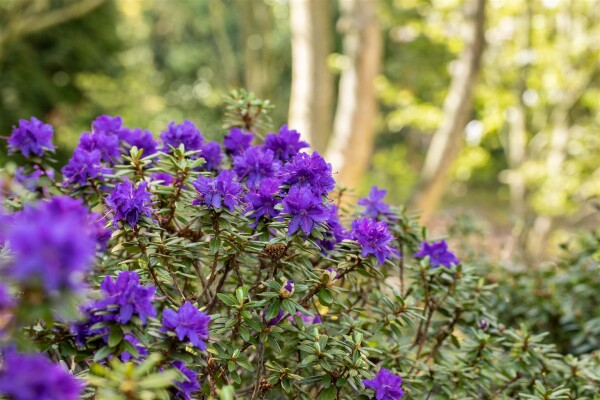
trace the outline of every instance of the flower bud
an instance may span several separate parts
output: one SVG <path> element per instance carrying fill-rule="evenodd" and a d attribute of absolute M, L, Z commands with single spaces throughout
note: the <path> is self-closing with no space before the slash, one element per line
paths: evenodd
<path fill-rule="evenodd" d="M 479 320 L 478 325 L 481 330 L 486 331 L 489 327 L 489 323 L 485 318 L 484 320 L 483 318 Z"/>
<path fill-rule="evenodd" d="M 330 267 L 323 272 L 323 273 L 321 277 L 321 282 L 322 282 L 328 287 L 332 286 L 334 281 L 338 279 L 338 275 L 337 271 Z"/>
<path fill-rule="evenodd" d="M 293 295 L 294 291 L 294 281 L 292 280 L 287 280 L 284 285 L 282 285 L 279 291 L 279 294 L 282 299 L 287 299 L 289 298 Z"/>

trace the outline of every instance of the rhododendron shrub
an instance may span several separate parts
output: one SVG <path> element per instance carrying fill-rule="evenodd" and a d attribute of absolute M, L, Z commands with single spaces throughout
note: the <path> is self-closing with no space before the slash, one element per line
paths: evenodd
<path fill-rule="evenodd" d="M 4 168 L 0 226 L 0 399 L 196 399 L 200 398 L 405 399 L 593 398 L 598 392 L 598 358 L 590 352 L 579 357 L 559 355 L 540 333 L 523 326 L 501 326 L 491 308 L 494 289 L 444 241 L 430 239 L 408 212 L 385 203 L 385 190 L 374 187 L 368 198 L 358 199 L 335 185 L 335 170 L 289 126 L 270 133 L 262 131 L 267 104 L 258 100 L 245 101 L 243 93 L 230 100 L 223 144 L 207 141 L 204 135 L 219 137 L 219 128 L 202 127 L 202 132 L 192 121 L 173 122 L 155 135 L 141 129 L 127 127 L 120 117 L 101 116 L 93 122 L 60 172 L 51 161 L 53 128 L 36 118 L 18 123 L 9 139 L 10 151 L 20 168 Z"/>

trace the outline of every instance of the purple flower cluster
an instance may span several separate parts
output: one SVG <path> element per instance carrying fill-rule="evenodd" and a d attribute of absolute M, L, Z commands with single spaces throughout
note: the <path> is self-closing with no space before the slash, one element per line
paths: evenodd
<path fill-rule="evenodd" d="M 85 133 L 81 135 L 78 148 L 89 152 L 96 151 L 100 151 L 101 160 L 109 165 L 111 165 L 118 161 L 120 157 L 120 139 L 119 135 L 113 133 L 112 131 L 98 130 L 91 133 Z"/>
<path fill-rule="evenodd" d="M 111 277 L 107 276 L 100 286 L 103 293 L 103 298 L 97 301 L 94 305 L 95 310 L 102 311 L 105 320 L 111 320 L 121 324 L 125 324 L 129 322 L 134 315 L 140 318 L 141 322 L 145 324 L 148 317 L 156 317 L 156 311 L 151 302 L 157 288 L 144 286 L 139 283 L 139 276 L 137 273 L 128 271 L 121 271 L 115 280 Z"/>
<path fill-rule="evenodd" d="M 42 157 L 46 150 L 54 152 L 55 148 L 52 142 L 54 131 L 51 125 L 46 124 L 34 117 L 29 120 L 19 120 L 19 127 L 13 127 L 11 136 L 8 140 L 9 152 L 13 153 L 19 150 L 24 156 L 28 158 L 32 155 Z"/>
<path fill-rule="evenodd" d="M 24 173 L 24 167 L 18 167 L 14 175 L 14 179 L 19 183 L 25 188 L 30 191 L 34 191 L 37 188 L 39 179 L 45 173 L 36 166 L 38 165 L 34 166 L 34 171 L 29 174 Z"/>
<path fill-rule="evenodd" d="M 158 144 L 150 131 L 139 128 L 135 128 L 133 129 L 124 129 L 121 133 L 121 137 L 124 142 L 130 147 L 136 147 L 141 150 L 143 150 L 142 157 L 145 157 L 157 153 Z"/>
<path fill-rule="evenodd" d="M 338 207 L 332 204 L 330 204 L 327 210 L 327 218 L 324 223 L 327 225 L 328 229 L 324 234 L 324 238 L 317 242 L 324 251 L 332 251 L 336 244 L 351 237 L 345 227 L 341 224 L 338 212 Z"/>
<path fill-rule="evenodd" d="M 208 315 L 194 307 L 188 300 L 178 310 L 177 312 L 171 309 L 165 309 L 163 313 L 162 328 L 163 332 L 174 332 L 179 340 L 182 341 L 187 338 L 190 343 L 202 350 L 206 350 L 206 346 L 205 341 L 209 338 L 208 325 L 211 319 Z"/>
<path fill-rule="evenodd" d="M 234 156 L 241 154 L 250 147 L 253 139 L 253 133 L 245 133 L 242 129 L 233 127 L 230 131 L 224 138 L 224 144 L 227 154 Z"/>
<path fill-rule="evenodd" d="M 218 171 L 222 160 L 223 156 L 220 145 L 216 142 L 207 142 L 202 144 L 201 149 L 200 156 L 205 159 L 205 163 L 202 167 L 206 170 L 211 171 Z"/>
<path fill-rule="evenodd" d="M 368 197 L 359 199 L 357 204 L 365 207 L 365 210 L 361 213 L 373 219 L 378 219 L 389 214 L 390 206 L 382 201 L 388 191 L 383 189 L 379 190 L 377 186 L 373 186 L 371 189 Z"/>
<path fill-rule="evenodd" d="M 193 122 L 186 120 L 182 123 L 177 125 L 175 122 L 171 122 L 166 130 L 161 133 L 160 137 L 164 145 L 163 152 L 170 152 L 170 146 L 177 149 L 182 143 L 184 146 L 186 151 L 190 151 L 201 150 L 204 139 L 200 131 Z"/>
<path fill-rule="evenodd" d="M 281 175 L 283 182 L 291 187 L 308 188 L 318 196 L 325 195 L 335 188 L 335 181 L 332 176 L 332 172 L 331 165 L 327 163 L 316 151 L 311 155 L 304 153 L 300 153 L 290 162 L 284 165 Z"/>
<path fill-rule="evenodd" d="M 292 235 L 300 229 L 306 235 L 310 235 L 316 224 L 328 220 L 328 214 L 327 209 L 322 203 L 321 198 L 315 195 L 309 188 L 303 187 L 292 187 L 290 191 L 283 201 L 283 212 L 291 215 L 291 220 L 288 226 L 288 235 Z"/>
<path fill-rule="evenodd" d="M 0 395 L 4 395 L 13 400 L 78 400 L 83 389 L 83 383 L 72 376 L 59 365 L 52 362 L 40 354 L 20 354 L 13 351 L 9 351 L 2 355 L 3 362 L 0 368 Z"/>
<path fill-rule="evenodd" d="M 402 383 L 402 378 L 399 376 L 394 374 L 387 369 L 381 368 L 374 378 L 369 380 L 363 380 L 363 383 L 366 388 L 374 389 L 375 393 L 375 400 L 398 400 L 403 397 L 404 393 L 401 387 Z"/>
<path fill-rule="evenodd" d="M 271 133 L 265 136 L 264 147 L 273 151 L 275 158 L 283 162 L 289 161 L 297 155 L 301 149 L 309 147 L 309 144 L 300 140 L 300 135 L 297 131 L 288 129 L 287 125 L 282 125 L 278 133 L 278 134 Z"/>
<path fill-rule="evenodd" d="M 109 173 L 111 170 L 103 166 L 101 162 L 101 154 L 99 150 L 88 151 L 81 148 L 76 148 L 70 160 L 62 169 L 62 173 L 66 181 L 69 185 L 73 185 L 77 184 L 81 186 L 85 186 L 89 180 L 100 178 L 105 174 Z"/>
<path fill-rule="evenodd" d="M 247 210 L 250 214 L 250 216 L 254 217 L 257 223 L 260 219 L 260 218 L 271 219 L 278 216 L 281 210 L 276 209 L 276 206 L 282 202 L 281 198 L 278 196 L 280 192 L 279 188 L 280 184 L 279 180 L 273 178 L 271 179 L 264 179 L 259 186 L 260 187 L 251 190 L 247 193 L 244 199 L 247 205 Z"/>
<path fill-rule="evenodd" d="M 150 131 L 137 128 L 131 129 L 124 127 L 121 117 L 113 117 L 104 115 L 95 119 L 92 123 L 92 133 L 82 133 L 79 143 L 67 165 L 61 170 L 67 184 L 85 186 L 90 179 L 101 179 L 104 174 L 110 173 L 110 167 L 121 158 L 121 153 L 128 152 L 130 148 L 134 146 L 143 151 L 143 156 L 148 156 L 157 152 L 158 144 Z"/>
<path fill-rule="evenodd" d="M 443 240 L 436 242 L 430 244 L 426 242 L 422 242 L 420 251 L 413 255 L 417 258 L 422 258 L 429 257 L 429 262 L 432 268 L 436 268 L 442 265 L 449 268 L 453 265 L 451 264 L 457 265 L 461 263 L 454 254 L 448 250 L 448 244 Z"/>
<path fill-rule="evenodd" d="M 378 221 L 368 218 L 363 218 L 352 222 L 352 238 L 358 242 L 362 248 L 361 253 L 363 258 L 373 254 L 377 258 L 379 265 L 382 265 L 385 261 L 399 255 L 398 251 L 391 246 L 394 238 L 389 232 L 387 224 L 382 221 Z"/>
<path fill-rule="evenodd" d="M 201 177 L 192 183 L 199 196 L 198 199 L 194 200 L 193 204 L 198 205 L 202 204 L 212 209 L 220 209 L 225 205 L 232 213 L 236 206 L 240 203 L 243 190 L 243 186 L 234 180 L 234 173 L 229 170 L 224 170 L 215 178 Z"/>
<path fill-rule="evenodd" d="M 147 190 L 147 182 L 140 183 L 136 188 L 132 182 L 127 179 L 120 183 L 116 184 L 111 194 L 106 199 L 106 204 L 114 214 L 114 220 L 113 224 L 116 228 L 118 221 L 122 220 L 127 222 L 131 227 L 135 227 L 141 215 L 149 217 L 153 214 L 151 210 L 152 203 L 150 194 Z"/>
<path fill-rule="evenodd" d="M 185 380 L 181 381 L 176 381 L 175 385 L 178 391 L 175 398 L 186 400 L 192 400 L 191 394 L 198 391 L 200 389 L 200 385 L 197 379 L 197 373 L 194 371 L 186 367 L 185 363 L 179 361 L 175 361 L 172 365 L 176 368 L 185 376 Z"/>
<path fill-rule="evenodd" d="M 233 168 L 237 175 L 240 181 L 245 181 L 247 187 L 252 188 L 258 187 L 263 179 L 274 177 L 280 168 L 281 163 L 275 159 L 273 151 L 260 146 L 256 147 L 250 147 L 241 154 L 233 158 Z"/>
<path fill-rule="evenodd" d="M 27 206 L 10 219 L 10 227 L 6 234 L 13 257 L 11 262 L 0 271 L 1 273 L 26 286 L 42 287 L 48 293 L 64 290 L 75 290 L 81 286 L 85 273 L 90 268 L 96 248 L 96 236 L 93 228 L 89 223 L 88 210 L 80 201 L 64 196 L 52 198 L 49 202 L 39 203 L 36 207 Z"/>

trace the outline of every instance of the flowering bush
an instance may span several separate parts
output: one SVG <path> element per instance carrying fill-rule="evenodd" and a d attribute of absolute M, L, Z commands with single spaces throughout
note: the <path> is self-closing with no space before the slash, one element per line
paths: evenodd
<path fill-rule="evenodd" d="M 384 203 L 385 191 L 376 187 L 354 207 L 344 190 L 336 189 L 332 167 L 316 152 L 311 153 L 297 132 L 285 126 L 263 137 L 257 132 L 268 109 L 260 100 L 230 99 L 224 150 L 215 142 L 207 142 L 193 122 L 171 123 L 161 134 L 159 144 L 148 131 L 126 128 L 119 117 L 102 116 L 94 121 L 60 175 L 52 173 L 52 128 L 36 119 L 21 121 L 9 140 L 11 153 L 21 153 L 19 172 L 4 169 L 0 215 L 0 361 L 0 397 L 21 400 L 46 399 L 158 399 L 231 398 L 368 399 L 592 399 L 600 395 L 598 341 L 577 356 L 561 354 L 538 333 L 525 326 L 502 326 L 490 305 L 497 303 L 493 284 L 486 283 L 474 267 L 462 263 L 444 241 L 431 242 L 409 213 Z"/>

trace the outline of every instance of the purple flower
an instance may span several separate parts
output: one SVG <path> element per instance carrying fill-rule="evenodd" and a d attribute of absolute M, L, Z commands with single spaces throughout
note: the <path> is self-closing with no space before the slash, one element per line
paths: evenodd
<path fill-rule="evenodd" d="M 162 185 L 163 185 L 167 186 L 172 184 L 174 180 L 174 178 L 171 174 L 163 172 L 159 173 L 156 173 L 151 175 L 151 180 L 156 181 L 162 181 Z"/>
<path fill-rule="evenodd" d="M 309 144 L 300 140 L 300 135 L 297 131 L 288 129 L 287 125 L 282 125 L 278 133 L 279 134 L 269 133 L 266 137 L 264 143 L 265 148 L 272 150 L 276 158 L 283 162 L 289 161 L 298 154 L 301 149 L 309 147 Z"/>
<path fill-rule="evenodd" d="M 120 139 L 119 135 L 110 131 L 95 131 L 92 133 L 85 133 L 81 135 L 78 148 L 91 152 L 95 150 L 99 151 L 101 156 L 101 160 L 107 163 L 111 164 L 120 159 Z"/>
<path fill-rule="evenodd" d="M 180 144 L 184 145 L 186 151 L 191 151 L 200 150 L 204 139 L 199 129 L 190 120 L 185 120 L 182 124 L 176 124 L 175 122 L 171 122 L 166 130 L 161 133 L 160 137 L 164 145 L 163 152 L 169 152 L 171 151 L 169 147 L 178 148 Z M 196 154 L 193 158 L 197 158 Z"/>
<path fill-rule="evenodd" d="M 314 194 L 307 188 L 303 188 L 293 187 L 283 201 L 283 212 L 291 215 L 292 217 L 288 227 L 288 235 L 292 235 L 300 228 L 305 235 L 310 235 L 316 223 L 327 221 L 328 215 L 326 207 L 321 203 L 321 199 Z"/>
<path fill-rule="evenodd" d="M 457 258 L 452 252 L 448 251 L 448 247 L 446 242 L 444 240 L 430 244 L 426 242 L 422 242 L 420 251 L 413 255 L 417 258 L 422 258 L 429 257 L 429 261 L 432 268 L 436 268 L 442 265 L 448 268 L 450 268 L 452 264 L 458 265 L 460 262 Z"/>
<path fill-rule="evenodd" d="M 77 321 L 70 324 L 69 330 L 74 336 L 75 343 L 79 346 L 85 346 L 88 338 L 98 335 L 109 335 L 109 328 L 106 327 L 98 329 L 92 330 L 91 327 L 100 322 L 106 321 L 107 317 L 104 315 L 97 315 L 94 308 L 96 304 L 92 303 L 80 306 L 80 310 L 85 318 L 80 321 Z"/>
<path fill-rule="evenodd" d="M 203 204 L 210 208 L 219 209 L 224 205 L 232 212 L 236 206 L 240 203 L 241 195 L 243 191 L 242 185 L 234 180 L 234 173 L 229 170 L 224 170 L 215 178 L 201 177 L 192 183 L 194 187 L 199 195 L 198 199 L 194 200 L 193 204 L 198 205 Z"/>
<path fill-rule="evenodd" d="M 70 185 L 78 184 L 82 186 L 86 185 L 90 179 L 101 178 L 103 174 L 109 173 L 110 169 L 104 168 L 101 164 L 101 154 L 99 150 L 87 151 L 81 148 L 76 148 L 71 159 L 69 161 L 62 169 L 62 174 Z"/>
<path fill-rule="evenodd" d="M 192 394 L 200 389 L 200 385 L 197 379 L 197 373 L 190 369 L 186 368 L 185 362 L 178 361 L 174 361 L 172 365 L 184 374 L 186 380 L 180 381 L 176 381 L 175 385 L 178 390 L 176 397 L 182 399 L 187 400 L 191 400 L 191 394 Z"/>
<path fill-rule="evenodd" d="M 224 139 L 224 144 L 227 153 L 234 156 L 242 153 L 249 148 L 253 139 L 253 133 L 244 133 L 243 129 L 237 128 L 231 128 L 231 129 Z"/>
<path fill-rule="evenodd" d="M 91 213 L 88 218 L 90 224 L 98 245 L 100 249 L 100 251 L 104 252 L 111 237 L 113 232 L 110 228 L 105 228 L 106 222 L 105 218 L 99 213 Z"/>
<path fill-rule="evenodd" d="M 40 203 L 35 207 L 27 206 L 20 212 L 14 215 L 10 222 L 11 226 L 6 235 L 12 254 L 12 260 L 0 274 L 7 274 L 25 286 L 39 285 L 49 292 L 77 289 L 81 284 L 86 273 L 91 265 L 96 247 L 96 242 L 93 230 L 88 221 L 88 211 L 79 200 L 72 199 L 66 196 L 58 196 L 47 202 Z"/>
<path fill-rule="evenodd" d="M 220 145 L 216 142 L 209 142 L 202 144 L 200 155 L 205 160 L 205 164 L 201 167 L 205 170 L 214 171 L 220 170 L 219 169 L 223 155 L 222 154 Z"/>
<path fill-rule="evenodd" d="M 152 213 L 151 208 L 152 204 L 150 194 L 147 190 L 148 182 L 141 182 L 136 189 L 131 181 L 127 179 L 123 182 L 116 184 L 111 194 L 107 197 L 106 202 L 107 205 L 115 215 L 113 225 L 117 228 L 117 222 L 124 219 L 131 227 L 135 227 L 141 214 L 150 217 Z"/>
<path fill-rule="evenodd" d="M 139 283 L 139 275 L 135 272 L 125 271 L 121 271 L 115 280 L 111 277 L 107 276 L 101 284 L 101 288 L 104 297 L 96 302 L 95 308 L 104 312 L 109 312 L 107 319 L 116 321 L 121 324 L 125 324 L 129 322 L 133 315 L 137 315 L 145 325 L 147 318 L 156 316 L 156 311 L 152 304 L 152 299 L 156 290 L 153 286 L 144 286 Z"/>
<path fill-rule="evenodd" d="M 367 388 L 373 389 L 375 392 L 375 400 L 397 400 L 401 398 L 404 393 L 401 387 L 402 383 L 402 378 L 399 376 L 394 374 L 387 369 L 381 368 L 374 378 L 370 380 L 363 380 L 363 384 Z"/>
<path fill-rule="evenodd" d="M 311 156 L 305 153 L 300 153 L 290 162 L 284 165 L 282 173 L 283 182 L 293 187 L 308 187 L 316 194 L 321 195 L 329 193 L 335 186 L 335 181 L 332 177 L 331 172 L 331 165 L 325 162 L 318 152 L 314 152 Z"/>
<path fill-rule="evenodd" d="M 123 339 L 127 341 L 134 346 L 138 353 L 139 353 L 139 357 L 134 357 L 134 355 L 126 351 L 121 353 L 120 357 L 123 362 L 127 362 L 131 360 L 139 361 L 143 357 L 147 357 L 149 353 L 146 349 L 135 336 L 130 333 L 124 335 Z"/>
<path fill-rule="evenodd" d="M 45 150 L 54 152 L 55 148 L 52 143 L 53 131 L 52 125 L 46 124 L 34 117 L 29 120 L 19 120 L 19 127 L 13 127 L 12 134 L 8 140 L 9 152 L 13 153 L 18 150 L 28 159 L 31 155 L 43 156 Z"/>
<path fill-rule="evenodd" d="M 271 327 L 276 325 L 282 320 L 284 316 L 284 311 L 281 307 L 277 315 L 271 319 L 267 321 L 266 318 L 266 313 L 267 309 L 263 310 L 262 315 L 262 320 L 263 322 L 267 323 L 267 327 Z"/>
<path fill-rule="evenodd" d="M 97 133 L 107 134 L 107 135 L 120 137 L 127 134 L 127 130 L 123 126 L 123 119 L 119 116 L 114 117 L 107 115 L 101 115 L 96 118 L 92 123 L 92 132 Z"/>
<path fill-rule="evenodd" d="M 84 384 L 71 375 L 58 364 L 52 362 L 40 354 L 19 354 L 13 351 L 9 351 L 4 354 L 2 368 L 0 368 L 0 395 L 4 395 L 13 400 L 79 400 Z"/>
<path fill-rule="evenodd" d="M 327 211 L 328 218 L 325 222 L 329 229 L 324 233 L 324 238 L 317 241 L 323 250 L 328 251 L 332 251 L 335 245 L 345 239 L 349 238 L 349 234 L 340 222 L 337 205 L 329 204 Z"/>
<path fill-rule="evenodd" d="M 36 165 L 33 172 L 29 174 L 24 173 L 24 167 L 18 167 L 14 175 L 14 179 L 19 183 L 26 189 L 30 191 L 34 191 L 38 187 L 38 183 L 39 179 L 44 173 L 40 170 L 38 166 Z"/>
<path fill-rule="evenodd" d="M 255 219 L 257 223 L 261 217 L 270 218 L 274 218 L 281 212 L 274 207 L 282 202 L 278 196 L 279 192 L 280 181 L 274 178 L 270 179 L 264 179 L 259 186 L 246 194 L 245 200 L 248 205 L 247 209 Z"/>
<path fill-rule="evenodd" d="M 389 205 L 383 202 L 383 198 L 384 198 L 388 190 L 380 190 L 375 185 L 371 189 L 368 197 L 360 199 L 357 204 L 366 207 L 362 214 L 374 219 L 378 219 L 379 217 L 384 216 L 388 214 L 390 209 Z"/>
<path fill-rule="evenodd" d="M 392 247 L 391 243 L 393 242 L 394 238 L 389 232 L 387 224 L 381 220 L 379 222 L 369 218 L 364 218 L 352 221 L 352 238 L 358 242 L 362 248 L 362 257 L 366 257 L 373 254 L 377 259 L 381 266 L 386 260 L 399 255 L 398 251 Z"/>
<path fill-rule="evenodd" d="M 142 157 L 145 157 L 156 153 L 158 145 L 151 132 L 147 130 L 143 130 L 140 128 L 136 128 L 131 130 L 127 129 L 123 130 L 122 135 L 121 133 L 122 140 L 126 142 L 130 147 L 136 147 L 141 150 L 143 150 Z"/>
<path fill-rule="evenodd" d="M 206 350 L 206 346 L 205 342 L 209 336 L 208 325 L 211 319 L 208 315 L 194 307 L 188 300 L 176 311 L 168 308 L 164 310 L 162 323 L 163 325 L 162 331 L 167 332 L 171 331 L 176 333 L 178 340 L 183 341 L 186 337 L 191 344 L 202 350 Z"/>
<path fill-rule="evenodd" d="M 260 147 L 250 147 L 243 154 L 233 157 L 233 168 L 237 175 L 240 181 L 246 181 L 246 185 L 251 188 L 257 188 L 263 179 L 274 177 L 281 165 L 279 161 L 274 158 L 274 154 L 271 150 Z"/>

